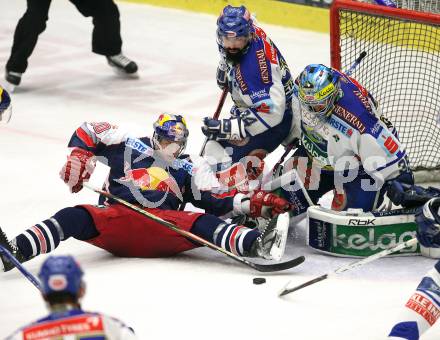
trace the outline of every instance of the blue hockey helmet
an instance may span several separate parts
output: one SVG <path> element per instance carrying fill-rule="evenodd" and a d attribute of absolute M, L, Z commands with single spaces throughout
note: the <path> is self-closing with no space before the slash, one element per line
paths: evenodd
<path fill-rule="evenodd" d="M 250 13 L 244 6 L 234 7 L 228 4 L 222 11 L 217 20 L 217 42 L 220 49 L 222 51 L 230 52 L 232 54 L 228 57 L 232 57 L 235 55 L 239 57 L 239 53 L 245 50 L 249 43 L 251 35 L 254 31 L 253 24 Z"/>
<path fill-rule="evenodd" d="M 5 123 L 9 122 L 12 113 L 11 100 L 9 93 L 4 89 L 0 86 L 0 123 Z"/>
<path fill-rule="evenodd" d="M 79 265 L 72 256 L 50 256 L 43 264 L 38 275 L 41 283 L 42 292 L 45 296 L 56 293 L 68 293 L 74 296 L 78 296 L 80 289 L 83 285 L 82 276 L 83 278 L 83 272 Z"/>
<path fill-rule="evenodd" d="M 217 21 L 217 32 L 218 36 L 237 37 L 249 36 L 253 32 L 252 21 L 250 13 L 245 6 L 235 7 L 228 5 L 222 11 Z"/>
<path fill-rule="evenodd" d="M 189 133 L 186 122 L 183 116 L 164 113 L 159 116 L 159 117 L 153 125 L 154 129 L 153 139 L 153 143 L 156 149 L 161 149 L 160 142 L 164 139 L 168 141 L 177 143 L 180 145 L 180 149 L 177 154 L 178 157 L 184 150 L 186 146 L 187 140 Z"/>
<path fill-rule="evenodd" d="M 320 121 L 325 120 L 330 116 L 334 106 L 335 101 L 338 100 L 340 88 L 339 74 L 333 69 L 321 64 L 310 64 L 304 69 L 295 81 L 295 85 L 297 88 L 298 97 L 301 104 L 305 109 L 319 119 Z"/>

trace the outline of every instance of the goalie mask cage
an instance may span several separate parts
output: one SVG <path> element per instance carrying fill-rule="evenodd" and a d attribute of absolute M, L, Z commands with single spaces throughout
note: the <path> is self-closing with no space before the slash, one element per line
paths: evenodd
<path fill-rule="evenodd" d="M 353 77 L 369 90 L 379 103 L 383 115 L 396 126 L 401 140 L 405 145 L 412 170 L 429 170 L 428 174 L 438 174 L 440 167 L 440 14 L 424 13 L 398 8 L 391 8 L 372 4 L 346 0 L 335 0 L 330 10 L 331 62 L 333 68 L 347 70 L 363 50 L 368 54 L 353 73 Z"/>

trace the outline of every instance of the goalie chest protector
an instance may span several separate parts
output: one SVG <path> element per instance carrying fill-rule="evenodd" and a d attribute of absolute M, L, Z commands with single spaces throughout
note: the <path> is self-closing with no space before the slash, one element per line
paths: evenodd
<path fill-rule="evenodd" d="M 381 212 L 371 212 L 365 213 L 359 209 L 338 212 L 318 206 L 309 207 L 307 214 L 308 230 L 307 244 L 318 251 L 336 256 L 349 257 L 366 257 L 395 246 L 400 243 L 416 237 L 416 231 L 417 227 L 414 219 L 415 209 L 403 209 Z M 411 255 L 420 255 L 420 248 L 418 243 L 412 247 L 406 248 L 394 254 L 394 256 Z"/>

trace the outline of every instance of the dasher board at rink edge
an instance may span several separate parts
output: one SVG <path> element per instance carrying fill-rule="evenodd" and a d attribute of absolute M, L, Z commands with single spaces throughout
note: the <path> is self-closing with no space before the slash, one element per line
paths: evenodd
<path fill-rule="evenodd" d="M 365 213 L 358 209 L 347 211 L 338 212 L 318 206 L 314 206 L 308 208 L 307 215 L 307 244 L 314 249 L 320 252 L 335 256 L 348 257 L 367 257 L 394 246 L 410 239 L 416 237 L 415 209 L 401 209 L 383 212 L 371 212 Z M 420 255 L 420 248 L 417 242 L 417 244 L 396 253 L 390 256 Z"/>

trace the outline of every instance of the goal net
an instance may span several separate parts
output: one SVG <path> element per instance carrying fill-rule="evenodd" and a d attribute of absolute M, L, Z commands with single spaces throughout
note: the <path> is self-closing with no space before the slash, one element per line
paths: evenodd
<path fill-rule="evenodd" d="M 383 115 L 395 125 L 404 144 L 413 170 L 428 170 L 432 173 L 437 173 L 440 168 L 440 15 L 433 9 L 423 12 L 432 1 L 399 1 L 398 6 L 410 8 L 411 3 L 418 11 L 400 8 L 390 8 L 369 3 L 363 3 L 347 0 L 335 0 L 331 8 L 331 62 L 333 67 L 344 70 L 348 69 L 361 52 L 366 51 L 367 55 L 353 73 L 353 77 L 369 90 L 380 104 Z"/>

